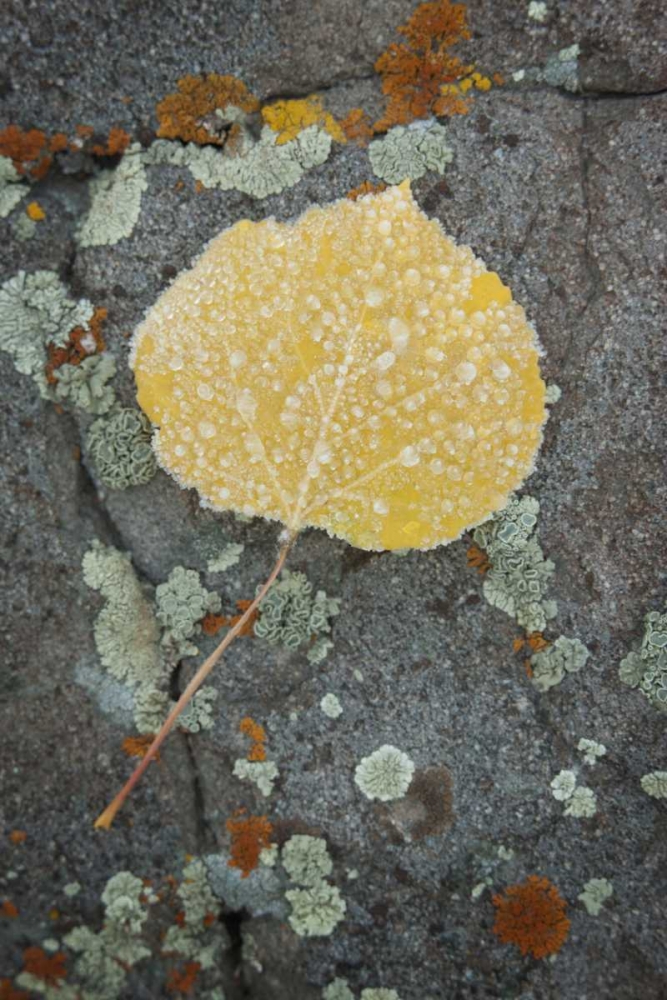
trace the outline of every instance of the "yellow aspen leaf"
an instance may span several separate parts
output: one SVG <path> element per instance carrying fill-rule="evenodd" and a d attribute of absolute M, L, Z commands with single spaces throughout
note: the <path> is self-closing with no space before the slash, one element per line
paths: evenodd
<path fill-rule="evenodd" d="M 311 95 L 303 99 L 281 100 L 263 107 L 261 112 L 266 125 L 279 134 L 275 145 L 281 145 L 295 139 L 304 129 L 316 124 L 330 134 L 333 140 L 344 144 L 347 139 L 342 127 L 331 114 L 325 109 L 319 96 Z"/>
<path fill-rule="evenodd" d="M 207 506 L 280 520 L 294 535 L 304 526 L 320 527 L 362 549 L 430 548 L 452 540 L 499 508 L 532 470 L 546 412 L 535 333 L 509 290 L 467 247 L 457 245 L 414 203 L 408 181 L 379 194 L 310 209 L 293 223 L 241 221 L 216 237 L 190 270 L 183 272 L 154 305 L 135 335 L 132 358 L 140 406 L 158 428 L 153 441 L 160 464 L 184 487 L 196 488 Z"/>

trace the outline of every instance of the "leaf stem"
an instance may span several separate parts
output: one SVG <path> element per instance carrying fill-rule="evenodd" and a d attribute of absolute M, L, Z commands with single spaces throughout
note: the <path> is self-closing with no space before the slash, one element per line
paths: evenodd
<path fill-rule="evenodd" d="M 117 813 L 159 750 L 179 716 L 189 703 L 226 649 L 239 634 L 261 602 L 278 576 L 297 537 L 297 532 L 292 532 L 281 546 L 275 565 L 259 592 L 235 625 L 230 629 L 216 648 L 201 665 L 171 710 L 145 755 L 124 786 L 114 799 L 98 817 L 94 824 L 94 828 L 109 829 Z"/>

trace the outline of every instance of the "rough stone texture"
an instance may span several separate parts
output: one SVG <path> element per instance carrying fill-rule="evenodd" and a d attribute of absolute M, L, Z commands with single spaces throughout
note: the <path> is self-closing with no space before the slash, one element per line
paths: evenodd
<path fill-rule="evenodd" d="M 428 175 L 414 187 L 420 205 L 497 269 L 534 320 L 546 351 L 544 373 L 563 388 L 529 490 L 542 504 L 539 539 L 555 563 L 556 631 L 581 638 L 594 654 L 585 670 L 543 696 L 534 690 L 511 646 L 517 627 L 482 599 L 480 577 L 466 567 L 465 541 L 422 555 L 367 554 L 313 531 L 301 538 L 291 564 L 343 602 L 334 626 L 335 649 L 322 665 L 244 638 L 212 677 L 220 693 L 213 733 L 173 737 L 109 835 L 92 831 L 91 820 L 131 770 L 120 749 L 130 718 L 105 689 L 91 634 L 99 599 L 81 580 L 81 558 L 93 537 L 131 551 L 142 578 L 157 584 L 177 562 L 203 570 L 222 539 L 245 542 L 242 561 L 222 578 L 223 607 L 251 594 L 274 560 L 277 526 L 210 514 L 164 475 L 123 494 L 100 493 L 77 454 L 83 425 L 41 400 L 2 354 L 2 630 L 0 755 L 2 778 L 0 858 L 16 876 L 0 887 L 20 907 L 19 919 L 1 922 L 0 978 L 20 970 L 22 950 L 83 920 L 99 928 L 99 894 L 109 876 L 126 867 L 142 878 L 180 872 L 185 853 L 229 852 L 224 820 L 238 807 L 269 814 L 281 842 L 296 832 L 325 836 L 334 862 L 333 878 L 347 902 L 347 917 L 330 938 L 300 940 L 284 922 L 243 909 L 227 918 L 236 943 L 228 997 L 315 999 L 334 976 L 346 976 L 354 990 L 381 985 L 398 990 L 402 1000 L 455 997 L 557 1000 L 662 998 L 667 992 L 667 953 L 664 930 L 667 812 L 638 785 L 641 774 L 665 767 L 664 717 L 617 679 L 617 664 L 641 634 L 643 613 L 665 603 L 665 418 L 658 380 L 664 361 L 664 151 L 667 69 L 660 27 L 665 8 L 654 0 L 553 4 L 544 26 L 526 19 L 526 5 L 477 0 L 468 10 L 475 34 L 467 49 L 481 67 L 508 75 L 579 41 L 586 96 L 539 87 L 495 89 L 449 127 L 455 159 L 444 178 Z M 237 72 L 262 97 L 323 91 L 332 109 L 381 106 L 371 64 L 413 7 L 400 0 L 352 4 L 345 0 L 236 0 L 230 3 L 32 3 L 5 3 L 1 98 L 4 121 L 53 130 L 84 122 L 103 132 L 117 123 L 150 142 L 155 104 L 186 71 Z M 309 205 L 338 197 L 371 175 L 365 150 L 336 146 L 329 160 L 286 194 L 258 202 L 232 192 L 196 192 L 187 171 L 153 167 L 135 233 L 117 246 L 77 250 L 72 233 L 87 203 L 86 177 L 53 173 L 34 189 L 48 216 L 31 242 L 15 244 L 10 219 L 1 223 L 3 281 L 20 267 L 57 269 L 75 292 L 110 310 L 104 334 L 122 369 L 116 383 L 125 402 L 134 400 L 125 339 L 162 288 L 216 232 L 240 218 L 293 217 Z M 495 892 L 531 873 L 549 875 L 570 903 L 571 935 L 555 962 L 524 959 L 493 937 L 490 891 L 472 900 L 471 889 L 488 876 Z M 352 782 L 355 764 L 385 742 L 398 744 L 415 761 L 421 792 L 401 804 L 368 803 Z M 590 821 L 565 818 L 548 785 L 558 770 L 581 765 L 575 745 L 582 736 L 604 742 L 608 755 L 580 776 L 598 795 L 599 811 Z M 265 724 L 280 778 L 270 800 L 231 775 L 234 760 L 248 749 L 237 724 L 247 714 Z M 595 920 L 576 898 L 591 877 L 609 877 L 615 893 Z M 139 976 L 128 996 L 165 996 L 156 966 Z M 333 722 L 318 707 L 327 690 L 339 695 L 345 714 Z M 66 901 L 62 886 L 78 879 L 82 896 Z M 7 834 L 26 830 L 26 844 L 13 846 Z M 242 962 L 239 932 L 254 939 Z M 446 808 L 428 797 L 439 780 Z M 500 845 L 515 852 L 509 861 L 497 857 Z"/>

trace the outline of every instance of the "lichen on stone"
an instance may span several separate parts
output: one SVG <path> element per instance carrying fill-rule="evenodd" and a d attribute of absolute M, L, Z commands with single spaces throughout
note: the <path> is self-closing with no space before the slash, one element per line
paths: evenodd
<path fill-rule="evenodd" d="M 58 402 L 78 408 L 95 415 L 107 413 L 115 403 L 115 391 L 109 383 L 116 373 L 116 362 L 110 354 L 102 353 L 85 358 L 77 365 L 66 363 L 57 368 L 54 372 L 55 384 L 53 388 L 54 399 Z"/>
<path fill-rule="evenodd" d="M 542 632 L 556 613 L 556 603 L 545 598 L 555 564 L 546 558 L 534 534 L 540 504 L 534 497 L 511 498 L 505 509 L 475 529 L 473 536 L 474 543 L 487 552 L 491 565 L 485 576 L 483 588 L 485 598 L 493 605 L 517 620 L 527 633 Z"/>
<path fill-rule="evenodd" d="M 267 797 L 273 792 L 273 785 L 279 774 L 276 764 L 272 761 L 249 761 L 245 758 L 240 758 L 235 761 L 233 772 L 234 776 L 242 780 L 248 780 L 255 784 L 262 794 Z"/>
<path fill-rule="evenodd" d="M 667 612 L 650 611 L 644 618 L 645 629 L 640 650 L 630 652 L 621 662 L 619 669 L 619 678 L 630 687 L 638 687 L 653 706 L 663 711 L 667 711 Z"/>
<path fill-rule="evenodd" d="M 592 878 L 584 885 L 583 890 L 577 897 L 584 905 L 589 915 L 598 916 L 604 903 L 613 895 L 613 886 L 611 882 L 605 878 Z"/>
<path fill-rule="evenodd" d="M 320 708 L 325 715 L 332 719 L 336 719 L 343 713 L 343 709 L 339 699 L 335 694 L 329 692 L 320 700 Z"/>
<path fill-rule="evenodd" d="M 0 218 L 6 218 L 28 192 L 29 188 L 27 184 L 23 183 L 23 179 L 14 166 L 10 158 L 0 154 Z"/>
<path fill-rule="evenodd" d="M 157 618 L 165 630 L 163 641 L 173 640 L 177 644 L 181 644 L 200 631 L 199 623 L 206 614 L 219 612 L 221 605 L 221 600 L 219 595 L 203 587 L 196 571 L 177 566 L 171 572 L 166 582 L 158 585 L 155 592 Z"/>
<path fill-rule="evenodd" d="M 131 686 L 152 685 L 162 676 L 163 668 L 159 646 L 160 632 L 151 602 L 145 595 L 132 567 L 130 555 L 95 541 L 83 558 L 83 576 L 87 585 L 100 592 L 106 603 L 98 615 L 94 628 L 96 646 L 103 666 L 115 677 Z"/>
<path fill-rule="evenodd" d="M 579 818 L 589 818 L 595 815 L 597 804 L 595 793 L 590 789 L 582 786 L 578 786 L 569 798 L 563 815 Z"/>
<path fill-rule="evenodd" d="M 281 858 L 283 866 L 292 881 L 301 886 L 312 886 L 319 883 L 331 873 L 333 865 L 324 839 L 306 835 L 294 835 L 283 845 Z"/>
<path fill-rule="evenodd" d="M 156 164 L 161 163 L 187 167 L 194 178 L 207 188 L 234 189 L 260 199 L 293 186 L 301 179 L 306 171 L 325 162 L 330 152 L 332 140 L 327 131 L 313 124 L 284 144 L 279 143 L 279 135 L 268 126 L 264 126 L 258 139 L 240 120 L 240 130 L 232 150 L 188 143 L 185 147 L 161 139 L 154 143 L 144 156 L 144 162 Z"/>
<path fill-rule="evenodd" d="M 446 141 L 447 131 L 444 126 L 433 120 L 416 122 L 406 126 L 399 125 L 390 129 L 385 136 L 370 143 L 368 150 L 370 162 L 375 175 L 389 184 L 396 184 L 406 179 L 415 180 L 421 178 L 428 170 L 443 174 L 447 166 L 453 160 L 453 151 Z"/>
<path fill-rule="evenodd" d="M 205 685 L 197 691 L 178 719 L 178 726 L 187 732 L 194 733 L 213 728 L 215 722 L 214 713 L 214 703 L 218 696 L 217 690 L 209 685 Z"/>
<path fill-rule="evenodd" d="M 606 754 L 606 747 L 602 744 L 590 739 L 580 738 L 577 748 L 583 755 L 584 761 L 589 765 L 594 766 L 599 758 Z"/>
<path fill-rule="evenodd" d="M 292 907 L 288 920 L 295 932 L 302 937 L 326 936 L 332 933 L 338 923 L 344 919 L 346 904 L 342 898 L 339 889 L 324 881 L 309 887 L 288 890 L 284 895 Z"/>
<path fill-rule="evenodd" d="M 313 596 L 311 583 L 303 573 L 284 570 L 279 580 L 275 583 L 262 602 L 260 615 L 254 626 L 255 634 L 273 645 L 281 645 L 291 650 L 299 648 L 316 636 L 316 641 L 309 651 L 309 660 L 319 663 L 331 646 L 331 641 L 326 641 L 331 629 L 331 618 L 340 613 L 340 600 L 326 596 L 326 592 L 319 590 Z M 323 644 L 317 649 L 318 642 Z"/>
<path fill-rule="evenodd" d="M 183 656 L 196 654 L 197 648 L 188 640 L 198 629 L 196 623 L 209 604 L 219 603 L 219 597 L 201 587 L 197 573 L 177 567 L 166 582 L 157 588 L 155 597 L 162 588 L 156 608 L 143 589 L 133 569 L 130 556 L 96 541 L 84 556 L 83 571 L 85 583 L 105 597 L 106 605 L 99 613 L 94 628 L 96 647 L 103 666 L 115 677 L 134 689 L 134 721 L 140 733 L 153 733 L 159 730 L 172 704 L 167 688 L 172 671 Z M 199 690 L 179 721 L 181 728 L 193 733 L 213 727 L 213 703 L 218 694 L 213 687 L 205 686 Z"/>
<path fill-rule="evenodd" d="M 579 639 L 560 636 L 551 646 L 533 656 L 530 661 L 532 672 L 531 682 L 539 690 L 543 692 L 560 683 L 567 674 L 580 671 L 587 661 L 590 655 L 589 651 Z"/>
<path fill-rule="evenodd" d="M 667 771 L 655 771 L 646 774 L 641 779 L 641 787 L 647 794 L 657 799 L 667 799 Z"/>
<path fill-rule="evenodd" d="M 113 245 L 130 236 L 139 218 L 142 194 L 147 189 L 147 179 L 139 144 L 133 144 L 127 151 L 118 166 L 112 170 L 105 170 L 90 182 L 91 205 L 78 230 L 77 239 L 82 247 Z"/>
<path fill-rule="evenodd" d="M 85 325 L 93 318 L 94 308 L 88 300 L 73 301 L 55 272 L 41 270 L 31 273 L 20 271 L 0 287 L 0 348 L 11 354 L 17 371 L 32 377 L 44 398 L 51 398 L 52 393 L 44 371 L 47 360 L 47 345 L 65 346 L 72 330 Z"/>
<path fill-rule="evenodd" d="M 367 757 L 363 758 L 356 768 L 354 778 L 356 784 L 368 799 L 377 799 L 383 802 L 401 798 L 405 795 L 413 778 L 415 767 L 411 759 L 402 751 L 394 746 L 386 744 Z"/>
<path fill-rule="evenodd" d="M 145 889 L 142 881 L 126 870 L 115 875 L 108 881 L 102 896 L 105 912 L 103 928 L 98 934 L 84 926 L 77 926 L 64 937 L 64 944 L 77 954 L 73 970 L 76 983 L 83 990 L 71 988 L 73 997 L 83 996 L 84 1000 L 116 1000 L 125 986 L 128 973 L 135 964 L 152 954 L 140 937 L 149 912 L 142 899 Z M 17 984 L 37 991 L 48 998 L 43 981 L 29 982 L 24 973 L 17 978 Z M 61 990 L 66 984 L 58 985 L 57 997 L 67 1000 L 67 993 Z"/>
<path fill-rule="evenodd" d="M 576 786 L 576 776 L 574 772 L 570 770 L 562 770 L 551 782 L 551 786 L 553 797 L 560 801 L 568 801 L 572 796 Z"/>
<path fill-rule="evenodd" d="M 346 979 L 338 977 L 326 986 L 322 992 L 322 1000 L 355 1000 L 354 995 L 349 987 Z"/>
<path fill-rule="evenodd" d="M 157 472 L 157 462 L 151 446 L 151 426 L 145 415 L 139 410 L 129 407 L 119 407 L 111 412 L 106 418 L 95 421 L 87 432 L 86 445 L 88 454 L 102 483 L 110 489 L 122 490 L 149 482 Z"/>
<path fill-rule="evenodd" d="M 207 566 L 207 572 L 212 573 L 221 573 L 226 571 L 238 563 L 244 550 L 244 544 L 230 542 L 223 546 L 218 555 L 208 561 Z"/>

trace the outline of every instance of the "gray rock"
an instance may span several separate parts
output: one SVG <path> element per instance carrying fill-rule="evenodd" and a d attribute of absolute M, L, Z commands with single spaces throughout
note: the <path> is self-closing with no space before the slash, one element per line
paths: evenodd
<path fill-rule="evenodd" d="M 275 556 L 277 525 L 213 514 L 161 472 L 143 487 L 98 493 L 77 452 L 89 419 L 56 413 L 2 353 L 2 628 L 0 757 L 4 765 L 0 892 L 19 906 L 20 924 L 4 921 L 0 969 L 12 978 L 20 970 L 22 949 L 84 922 L 99 931 L 99 895 L 111 875 L 124 869 L 155 881 L 181 869 L 185 852 L 226 859 L 230 847 L 225 822 L 238 808 L 270 818 L 278 844 L 299 832 L 325 837 L 334 865 L 331 878 L 347 903 L 346 919 L 329 938 L 298 939 L 277 909 L 268 917 L 230 893 L 224 917 L 239 949 L 227 997 L 317 999 L 323 986 L 342 975 L 354 990 L 385 985 L 406 1000 L 453 997 L 657 1000 L 665 995 L 664 893 L 665 823 L 662 805 L 641 792 L 640 776 L 665 766 L 664 716 L 618 679 L 618 662 L 640 641 L 644 612 L 664 607 L 666 423 L 658 370 L 664 362 L 664 137 L 667 106 L 662 4 L 548 4 L 544 25 L 527 20 L 526 5 L 476 0 L 468 10 L 475 34 L 464 50 L 480 69 L 504 73 L 544 64 L 555 51 L 579 42 L 582 93 L 566 94 L 543 85 L 510 83 L 478 97 L 470 113 L 447 122 L 454 158 L 444 177 L 429 173 L 413 187 L 420 205 L 500 273 L 535 324 L 545 350 L 544 377 L 562 387 L 528 491 L 540 499 L 539 542 L 556 565 L 550 592 L 558 600 L 557 632 L 581 638 L 592 654 L 586 669 L 544 695 L 533 689 L 512 646 L 517 627 L 482 598 L 482 578 L 466 566 L 466 540 L 427 553 L 367 554 L 312 530 L 303 533 L 290 564 L 343 603 L 333 626 L 334 648 L 322 665 L 250 638 L 240 639 L 210 678 L 220 694 L 212 733 L 172 737 L 108 835 L 92 830 L 92 819 L 131 773 L 120 743 L 128 733 L 127 705 L 109 685 L 97 691 L 93 624 L 101 602 L 83 583 L 80 560 L 94 538 L 130 552 L 140 577 L 157 585 L 176 564 L 200 570 L 226 540 L 245 544 L 241 562 L 215 583 L 229 612 L 267 575 Z M 261 96 L 325 91 L 327 106 L 383 108 L 372 65 L 414 6 L 402 0 L 351 5 L 347 0 L 182 4 L 166 13 L 160 5 L 7 2 L 0 104 L 6 121 L 57 132 L 65 122 L 91 124 L 103 135 L 115 123 L 150 142 L 155 105 L 185 72 L 235 72 Z M 18 270 L 56 269 L 74 293 L 110 310 L 103 332 L 120 370 L 114 384 L 124 406 L 135 402 L 126 339 L 163 288 L 219 230 L 242 218 L 289 218 L 372 177 L 366 151 L 343 145 L 292 189 L 259 202 L 234 192 L 197 192 L 186 169 L 154 166 L 133 235 L 112 247 L 77 248 L 73 235 L 88 207 L 87 174 L 54 171 L 33 190 L 48 216 L 28 243 L 16 242 L 10 218 L 0 222 L 3 281 Z M 532 874 L 549 875 L 569 902 L 570 937 L 554 962 L 524 959 L 494 936 L 491 894 Z M 414 761 L 420 784 L 403 805 L 368 802 L 353 782 L 358 761 L 385 743 L 398 745 Z M 565 818 L 548 785 L 560 769 L 581 767 L 575 746 L 583 736 L 605 743 L 607 754 L 582 780 L 597 793 L 598 814 L 588 821 Z M 237 726 L 246 714 L 267 726 L 267 752 L 281 773 L 271 798 L 232 777 L 234 761 L 249 749 Z M 158 935 L 149 972 L 136 968 L 132 997 L 166 997 Z M 594 921 L 576 899 L 591 877 L 609 878 L 615 893 Z M 339 696 L 345 712 L 332 721 L 318 707 L 328 690 Z M 78 880 L 82 895 L 67 901 L 61 889 Z M 183 686 L 194 665 L 186 660 L 175 683 Z M 23 846 L 7 839 L 15 828 L 28 833 Z M 428 805 L 434 787 L 448 802 Z"/>

